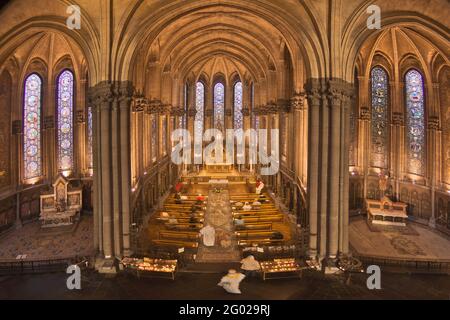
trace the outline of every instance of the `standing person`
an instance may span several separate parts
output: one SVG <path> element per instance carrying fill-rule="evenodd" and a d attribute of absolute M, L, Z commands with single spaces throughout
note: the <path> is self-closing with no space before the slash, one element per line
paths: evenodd
<path fill-rule="evenodd" d="M 213 227 L 209 225 L 206 226 L 200 230 L 200 233 L 203 237 L 203 244 L 208 247 L 213 247 L 215 244 L 215 231 L 214 227 Z"/>
<path fill-rule="evenodd" d="M 222 278 L 218 285 L 219 286 L 223 287 L 228 293 L 236 294 L 240 294 L 242 293 L 239 288 L 240 282 L 245 278 L 245 274 L 239 273 L 235 270 L 234 269 L 230 269 L 227 275 L 223 277 Z"/>
<path fill-rule="evenodd" d="M 259 262 L 255 259 L 253 255 L 250 255 L 245 258 L 241 260 L 241 268 L 246 276 L 255 276 L 258 271 L 260 270 L 260 266 Z"/>

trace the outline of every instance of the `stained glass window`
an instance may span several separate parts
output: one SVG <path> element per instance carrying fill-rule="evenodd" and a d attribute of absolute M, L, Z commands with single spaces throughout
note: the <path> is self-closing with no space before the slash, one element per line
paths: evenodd
<path fill-rule="evenodd" d="M 388 87 L 389 79 L 386 71 L 380 67 L 374 67 L 371 72 L 372 114 L 371 145 L 372 147 L 371 166 L 381 168 L 386 168 L 388 159 L 388 110 L 389 92 Z"/>
<path fill-rule="evenodd" d="M 195 136 L 201 139 L 203 136 L 204 110 L 204 105 L 205 91 L 204 86 L 202 82 L 197 82 L 196 87 L 196 105 L 195 126 Z"/>
<path fill-rule="evenodd" d="M 214 87 L 214 127 L 219 130 L 223 131 L 224 127 L 225 127 L 224 123 L 225 117 L 224 112 L 225 114 L 225 88 L 223 84 L 221 83 L 217 83 Z"/>
<path fill-rule="evenodd" d="M 158 136 L 157 127 L 157 120 L 155 115 L 153 113 L 151 116 L 151 152 L 152 160 L 154 163 L 157 159 L 157 134 Z"/>
<path fill-rule="evenodd" d="M 93 122 L 92 107 L 88 106 L 87 117 L 87 130 L 88 150 L 88 168 L 91 169 L 93 168 Z"/>
<path fill-rule="evenodd" d="M 243 107 L 242 103 L 243 89 L 242 84 L 241 82 L 237 82 L 234 87 L 234 129 L 243 129 L 243 118 L 242 109 Z"/>
<path fill-rule="evenodd" d="M 24 104 L 24 178 L 27 179 L 35 178 L 41 176 L 42 172 L 41 167 L 41 101 L 42 79 L 36 74 L 30 74 L 25 81 Z"/>
<path fill-rule="evenodd" d="M 420 72 L 413 69 L 408 72 L 405 77 L 406 100 L 407 114 L 407 131 L 408 161 L 408 168 L 410 173 L 420 175 L 424 175 L 425 161 L 425 120 L 424 116 L 425 112 L 424 107 L 424 93 L 423 78 Z"/>
<path fill-rule="evenodd" d="M 60 171 L 64 172 L 72 169 L 73 159 L 73 87 L 74 81 L 72 72 L 68 70 L 64 70 L 58 77 L 57 108 L 57 126 L 58 148 L 58 167 Z"/>

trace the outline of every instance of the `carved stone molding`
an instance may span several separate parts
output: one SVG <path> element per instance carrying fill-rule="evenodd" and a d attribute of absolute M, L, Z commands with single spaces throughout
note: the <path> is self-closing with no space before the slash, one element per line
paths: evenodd
<path fill-rule="evenodd" d="M 399 126 L 403 126 L 404 124 L 404 115 L 402 113 L 394 112 L 392 115 L 392 121 L 393 125 Z"/>
<path fill-rule="evenodd" d="M 295 112 L 296 111 L 301 111 L 305 109 L 305 103 L 306 93 L 304 92 L 296 92 L 292 98 L 291 97 L 290 104 L 291 110 Z"/>
<path fill-rule="evenodd" d="M 439 130 L 440 125 L 439 120 L 439 118 L 433 116 L 428 119 L 428 129 L 431 130 Z"/>
<path fill-rule="evenodd" d="M 360 120 L 366 121 L 370 121 L 370 119 L 371 117 L 369 108 L 365 107 L 362 107 L 360 110 Z"/>
<path fill-rule="evenodd" d="M 212 109 L 209 109 L 205 110 L 205 116 L 208 117 L 212 117 L 214 112 L 213 111 Z"/>
<path fill-rule="evenodd" d="M 21 134 L 23 133 L 22 128 L 22 121 L 20 120 L 15 120 L 13 121 L 12 122 L 12 134 L 14 135 Z"/>
<path fill-rule="evenodd" d="M 44 129 L 53 129 L 55 125 L 54 122 L 54 117 L 52 116 L 48 116 L 44 117 Z"/>
<path fill-rule="evenodd" d="M 191 117 L 195 117 L 195 116 L 197 112 L 195 109 L 191 108 L 189 109 L 188 110 L 188 116 Z"/>
<path fill-rule="evenodd" d="M 76 123 L 80 123 L 79 124 L 85 123 L 85 114 L 83 110 L 77 110 L 76 113 Z"/>
<path fill-rule="evenodd" d="M 242 110 L 243 117 L 244 116 L 249 116 L 250 114 L 250 109 L 248 107 L 244 107 Z"/>
<path fill-rule="evenodd" d="M 225 115 L 230 117 L 231 116 L 233 115 L 233 111 L 230 109 L 226 109 L 225 111 Z"/>

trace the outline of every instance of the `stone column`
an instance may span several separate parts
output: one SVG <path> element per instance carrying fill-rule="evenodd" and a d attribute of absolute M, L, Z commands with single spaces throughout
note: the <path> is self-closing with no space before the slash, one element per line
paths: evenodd
<path fill-rule="evenodd" d="M 101 143 L 100 150 L 102 179 L 101 180 L 101 189 L 102 203 L 103 245 L 104 257 L 108 259 L 112 258 L 114 253 L 113 232 L 113 222 L 112 201 L 113 197 L 112 192 L 112 179 L 111 175 L 112 171 L 111 146 L 111 104 L 113 100 L 112 84 L 105 82 L 98 85 L 98 93 L 100 112 L 100 139 Z"/>
<path fill-rule="evenodd" d="M 435 198 L 436 180 L 436 176 L 440 170 L 439 152 L 438 145 L 440 133 L 440 126 L 438 117 L 429 117 L 428 122 L 428 150 L 429 158 L 428 156 L 429 166 L 428 164 L 429 171 L 428 175 L 430 179 L 431 189 L 431 202 L 432 216 L 430 217 L 429 224 L 430 227 L 435 228 L 436 226 Z"/>
<path fill-rule="evenodd" d="M 318 239 L 318 211 L 319 169 L 319 147 L 320 125 L 319 120 L 321 101 L 320 83 L 316 80 L 310 80 L 306 88 L 309 110 L 309 122 L 308 143 L 309 147 L 308 160 L 308 185 L 307 189 L 308 197 L 309 225 L 309 231 L 310 235 L 309 244 L 309 250 L 308 254 L 311 259 L 316 259 L 318 251 L 317 241 Z"/>
<path fill-rule="evenodd" d="M 330 106 L 330 122 L 331 126 L 330 131 L 330 140 L 329 173 L 328 186 L 329 190 L 328 195 L 329 215 L 328 238 L 328 258 L 335 259 L 338 253 L 338 242 L 339 236 L 338 232 L 339 214 L 339 194 L 340 188 L 339 181 L 341 161 L 341 110 L 342 96 L 337 83 L 331 82 L 329 84 L 328 95 Z"/>
<path fill-rule="evenodd" d="M 318 197 L 319 205 L 318 203 L 319 215 L 318 233 L 319 235 L 319 258 L 321 262 L 326 257 L 327 251 L 327 235 L 328 217 L 329 207 L 328 203 L 329 193 L 325 191 L 327 190 L 329 181 L 328 180 L 330 162 L 326 161 L 329 159 L 330 131 L 329 125 L 330 121 L 331 105 L 328 100 L 325 91 L 322 91 L 321 99 L 322 101 L 322 106 L 320 109 L 320 150 L 320 155 L 318 160 L 319 164 L 319 171 L 320 173 Z"/>
<path fill-rule="evenodd" d="M 122 211 L 120 194 L 121 192 L 121 186 L 119 181 L 120 163 L 120 154 L 121 152 L 119 144 L 119 127 L 120 129 L 119 120 L 119 108 L 120 88 L 114 87 L 111 112 L 111 152 L 112 162 L 111 160 L 112 178 L 113 213 L 113 217 L 114 251 L 115 256 L 121 256 L 122 249 L 121 246 L 122 241 L 120 241 L 122 231 L 121 228 L 121 219 Z"/>
<path fill-rule="evenodd" d="M 17 179 L 13 182 L 17 186 L 16 191 L 16 216 L 15 227 L 18 229 L 22 227 L 22 223 L 20 215 L 20 198 L 22 186 L 20 174 L 23 161 L 22 160 L 22 155 L 21 151 L 23 130 L 22 121 L 20 120 L 14 120 L 12 123 L 12 136 L 11 151 L 14 150 L 15 156 L 17 160 L 18 166 L 17 175 Z"/>
<path fill-rule="evenodd" d="M 131 181 L 130 177 L 131 173 L 130 171 L 131 165 L 130 156 L 131 152 L 130 143 L 130 123 L 131 101 L 133 92 L 133 88 L 130 82 L 123 82 L 120 86 L 119 91 L 120 95 L 119 99 L 120 117 L 120 150 L 121 192 L 122 228 L 123 244 L 122 242 L 124 256 L 128 256 L 131 254 L 130 243 L 130 225 L 131 221 L 130 210 L 130 197 Z"/>

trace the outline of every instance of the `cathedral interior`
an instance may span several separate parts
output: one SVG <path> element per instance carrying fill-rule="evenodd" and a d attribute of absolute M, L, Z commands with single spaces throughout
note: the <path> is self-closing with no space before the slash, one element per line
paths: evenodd
<path fill-rule="evenodd" d="M 450 4 L 445 0 L 418 1 L 356 0 L 163 0 L 70 0 L 12 0 L 2 6 L 0 16 L 0 280 L 4 273 L 12 277 L 0 283 L 13 287 L 15 274 L 53 270 L 72 264 L 82 264 L 96 276 L 149 271 L 168 272 L 174 279 L 205 268 L 225 272 L 251 252 L 261 263 L 261 274 L 268 279 L 277 267 L 305 274 L 317 273 L 329 280 L 377 265 L 384 272 L 427 273 L 437 276 L 430 283 L 447 283 L 444 298 L 448 299 L 450 264 Z M 229 131 L 242 130 L 244 147 L 231 147 L 231 157 L 212 150 L 213 162 L 206 161 L 209 143 Z M 381 21 L 379 28 L 369 27 L 371 4 L 380 9 Z M 303 279 L 293 284 L 280 279 L 279 288 L 301 287 Z M 443 298 L 423 290 L 414 298 Z M 208 227 L 214 229 L 213 246 L 208 244 Z M 174 160 L 179 146 L 183 146 L 181 163 Z M 256 161 L 249 161 L 257 143 Z M 363 297 L 362 290 L 353 290 L 354 297 Z M 250 286 L 264 286 L 266 282 L 254 282 Z"/>

